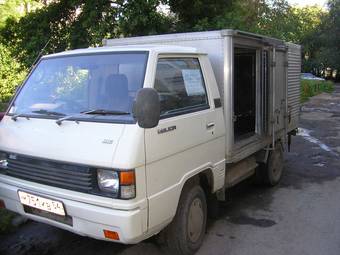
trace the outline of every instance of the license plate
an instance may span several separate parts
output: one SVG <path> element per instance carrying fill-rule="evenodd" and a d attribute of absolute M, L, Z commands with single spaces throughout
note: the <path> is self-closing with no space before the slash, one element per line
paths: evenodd
<path fill-rule="evenodd" d="M 42 210 L 48 212 L 63 216 L 65 216 L 65 212 L 64 207 L 62 202 L 57 201 L 43 197 L 35 195 L 22 191 L 18 191 L 19 198 L 21 203 L 28 206 Z"/>

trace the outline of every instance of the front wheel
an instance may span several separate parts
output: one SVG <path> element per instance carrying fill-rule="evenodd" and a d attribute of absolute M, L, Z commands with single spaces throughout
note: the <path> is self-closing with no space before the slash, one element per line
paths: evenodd
<path fill-rule="evenodd" d="M 192 185 L 183 188 L 177 211 L 172 223 L 163 231 L 163 239 L 165 243 L 165 248 L 172 254 L 190 255 L 195 253 L 200 247 L 203 241 L 206 229 L 207 213 L 207 205 L 205 193 L 200 185 Z"/>

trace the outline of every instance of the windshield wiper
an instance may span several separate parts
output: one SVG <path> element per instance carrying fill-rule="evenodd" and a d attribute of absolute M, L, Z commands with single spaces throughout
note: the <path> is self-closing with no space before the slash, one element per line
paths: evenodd
<path fill-rule="evenodd" d="M 32 111 L 32 113 L 43 114 L 43 115 L 56 116 L 65 116 L 66 114 L 54 111 L 50 111 L 45 109 L 42 109 L 38 110 Z"/>
<path fill-rule="evenodd" d="M 81 113 L 66 116 L 61 118 L 56 121 L 56 122 L 59 126 L 61 125 L 63 121 L 70 119 L 71 119 L 80 115 L 87 114 L 92 111 L 85 111 L 83 112 L 79 112 Z"/>
<path fill-rule="evenodd" d="M 97 109 L 93 109 L 95 110 L 91 110 L 84 112 L 80 112 L 84 114 L 103 115 L 127 115 L 131 113 L 124 111 L 113 110 Z"/>
<path fill-rule="evenodd" d="M 52 115 L 55 116 L 65 116 L 65 114 L 53 111 L 51 111 L 44 109 L 39 109 L 41 110 L 32 111 L 32 113 L 42 114 L 52 116 Z M 11 119 L 14 121 L 16 121 L 18 117 L 26 117 L 28 119 L 30 118 L 24 115 L 26 115 L 30 114 L 29 112 L 25 112 L 23 113 L 19 113 L 12 116 Z"/>
<path fill-rule="evenodd" d="M 57 120 L 56 123 L 59 125 L 61 125 L 63 121 L 74 118 L 74 117 L 78 117 L 80 115 L 126 115 L 130 114 L 129 112 L 121 111 L 115 111 L 100 109 L 93 109 L 95 110 L 90 110 L 81 112 L 78 114 L 77 114 L 66 116 Z"/>
<path fill-rule="evenodd" d="M 14 121 L 17 121 L 17 118 L 20 117 L 26 117 L 27 120 L 29 120 L 29 117 L 25 116 L 26 115 L 29 113 L 19 113 L 14 115 L 10 118 Z"/>

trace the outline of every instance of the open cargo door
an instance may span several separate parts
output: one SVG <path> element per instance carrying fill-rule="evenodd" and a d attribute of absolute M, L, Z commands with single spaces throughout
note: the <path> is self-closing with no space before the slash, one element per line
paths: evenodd
<path fill-rule="evenodd" d="M 277 133 L 283 131 L 287 127 L 286 119 L 287 113 L 286 115 L 287 101 L 287 85 L 286 87 L 287 81 L 287 53 L 285 49 L 273 49 L 273 60 L 272 64 L 273 68 L 272 73 L 273 73 L 272 78 L 272 118 L 273 130 Z"/>

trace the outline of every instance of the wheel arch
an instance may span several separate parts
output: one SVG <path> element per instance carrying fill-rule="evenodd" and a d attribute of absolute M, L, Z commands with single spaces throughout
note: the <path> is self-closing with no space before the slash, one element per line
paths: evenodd
<path fill-rule="evenodd" d="M 209 167 L 199 172 L 185 180 L 181 188 L 180 195 L 178 200 L 178 202 L 183 191 L 186 186 L 196 185 L 200 185 L 203 189 L 206 195 L 211 194 L 213 190 L 214 185 L 213 170 Z"/>
<path fill-rule="evenodd" d="M 209 195 L 212 194 L 214 182 L 214 174 L 213 168 L 208 165 L 198 170 L 194 171 L 187 175 L 182 177 L 181 181 L 176 184 L 169 189 L 165 190 L 161 196 L 156 196 L 149 198 L 149 224 L 148 228 L 152 231 L 158 232 L 160 230 L 165 226 L 172 222 L 177 213 L 179 204 L 182 196 L 186 189 L 190 188 L 195 185 L 201 186 L 204 192 L 207 199 L 208 200 Z M 168 200 L 166 203 L 164 199 Z"/>

